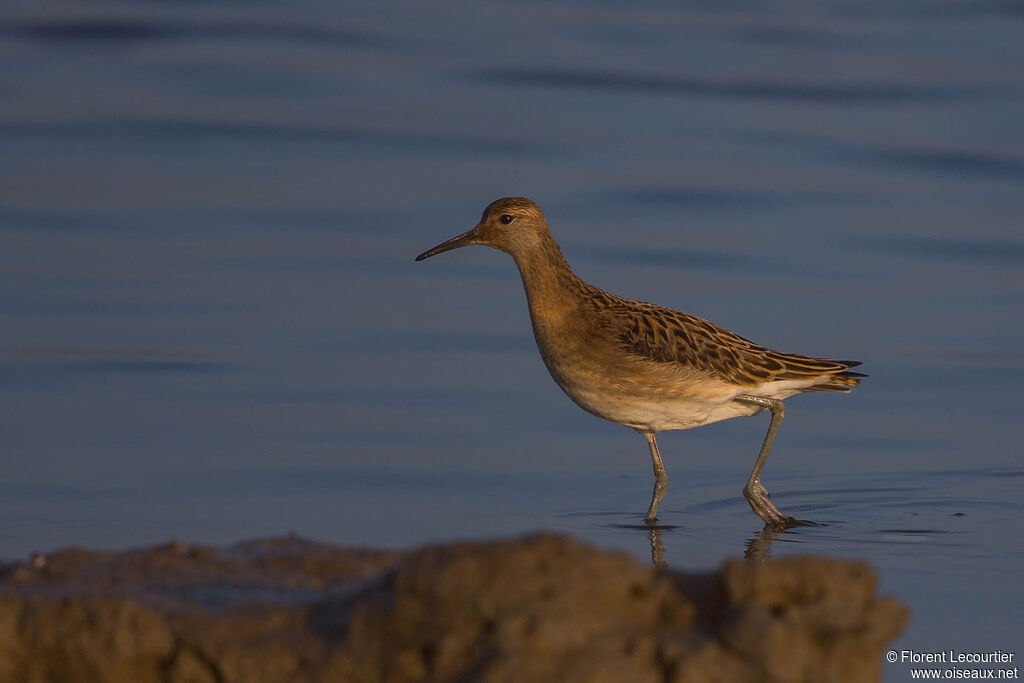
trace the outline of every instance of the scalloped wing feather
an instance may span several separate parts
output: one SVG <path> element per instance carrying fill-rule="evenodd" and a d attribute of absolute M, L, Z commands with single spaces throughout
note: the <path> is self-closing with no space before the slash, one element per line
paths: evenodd
<path fill-rule="evenodd" d="M 589 297 L 598 313 L 612 324 L 620 348 L 649 361 L 660 363 L 677 363 L 702 371 L 740 387 L 753 387 L 777 381 L 807 380 L 807 386 L 800 391 L 834 391 L 847 392 L 867 375 L 848 371 L 860 362 L 815 358 L 797 354 L 786 354 L 761 346 L 704 319 L 665 307 L 634 301 L 600 291 Z"/>

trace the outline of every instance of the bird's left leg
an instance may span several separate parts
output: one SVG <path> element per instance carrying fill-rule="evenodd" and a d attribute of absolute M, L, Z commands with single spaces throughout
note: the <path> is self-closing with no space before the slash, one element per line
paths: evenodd
<path fill-rule="evenodd" d="M 668 485 L 668 478 L 656 440 L 654 432 L 637 430 L 647 439 L 649 445 L 655 477 L 655 481 L 650 505 L 644 521 L 649 525 L 653 525 L 656 520 L 657 510 L 667 491 Z"/>
<path fill-rule="evenodd" d="M 782 400 L 763 397 L 738 395 L 734 400 L 767 408 L 771 411 L 771 421 L 753 470 L 743 490 L 744 495 L 754 512 L 765 521 L 766 527 L 785 528 L 797 523 L 795 519 L 781 513 L 771 501 L 769 493 L 761 483 L 760 477 L 768 455 L 785 414 L 785 408 Z"/>

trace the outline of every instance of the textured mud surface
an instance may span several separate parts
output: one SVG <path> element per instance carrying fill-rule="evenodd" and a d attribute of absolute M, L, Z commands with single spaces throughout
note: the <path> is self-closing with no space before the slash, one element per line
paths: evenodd
<path fill-rule="evenodd" d="M 763 563 L 733 560 L 713 574 L 693 575 L 654 570 L 627 556 L 598 550 L 565 537 L 536 536 L 523 539 L 429 547 L 404 553 L 335 547 L 293 537 L 246 542 L 222 550 L 173 544 L 115 554 L 73 549 L 0 568 L 0 681 L 248 682 L 357 681 L 361 683 L 431 681 L 551 682 L 648 681 L 874 681 L 880 678 L 882 648 L 906 625 L 908 611 L 894 600 L 876 596 L 874 573 L 866 564 L 814 557 L 774 560 Z"/>

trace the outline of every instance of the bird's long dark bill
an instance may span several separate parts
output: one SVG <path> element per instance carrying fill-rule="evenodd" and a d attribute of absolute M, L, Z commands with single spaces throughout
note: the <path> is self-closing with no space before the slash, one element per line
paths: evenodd
<path fill-rule="evenodd" d="M 465 246 L 477 243 L 476 227 L 464 233 L 454 237 L 422 253 L 415 258 L 417 262 L 438 254 Z"/>

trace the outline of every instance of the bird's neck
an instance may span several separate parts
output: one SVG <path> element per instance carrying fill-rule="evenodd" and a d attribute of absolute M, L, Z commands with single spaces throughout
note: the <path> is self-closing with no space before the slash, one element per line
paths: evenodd
<path fill-rule="evenodd" d="M 582 291 L 582 283 L 573 272 L 553 238 L 548 233 L 539 247 L 517 254 L 513 254 L 522 278 L 535 328 L 549 324 L 556 323 L 577 308 Z"/>

